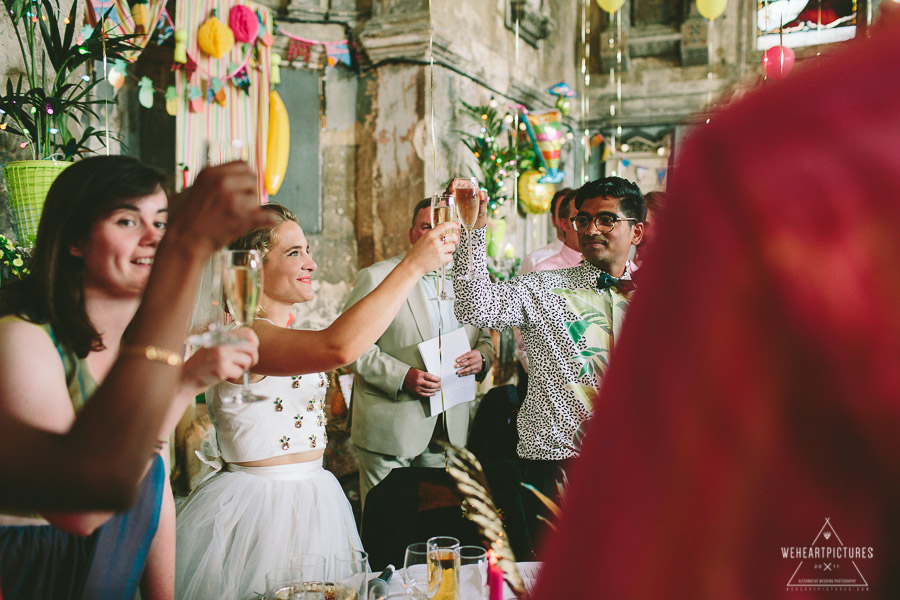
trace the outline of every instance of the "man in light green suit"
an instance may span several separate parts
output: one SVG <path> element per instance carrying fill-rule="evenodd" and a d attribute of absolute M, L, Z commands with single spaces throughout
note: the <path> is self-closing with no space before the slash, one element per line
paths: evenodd
<path fill-rule="evenodd" d="M 444 467 L 444 456 L 434 441 L 444 437 L 442 420 L 437 416 L 429 416 L 429 398 L 440 392 L 440 378 L 426 372 L 417 344 L 437 336 L 440 318 L 443 335 L 461 326 L 453 314 L 452 302 L 435 302 L 437 277 L 429 273 L 412 291 L 392 323 L 378 341 L 351 366 L 355 372 L 351 408 L 351 441 L 356 448 L 359 462 L 361 495 L 363 503 L 368 492 L 394 468 L 409 466 Z M 480 382 L 492 365 L 493 350 L 489 330 L 464 326 L 472 350 L 452 359 L 459 375 L 475 375 Z M 345 305 L 345 310 L 373 290 L 401 260 L 402 254 L 362 269 Z M 463 446 L 466 442 L 469 420 L 469 402 L 447 409 L 446 424 L 451 444 Z M 409 235 L 411 244 L 430 229 L 430 198 L 415 206 Z M 445 284 L 450 285 L 449 275 Z"/>

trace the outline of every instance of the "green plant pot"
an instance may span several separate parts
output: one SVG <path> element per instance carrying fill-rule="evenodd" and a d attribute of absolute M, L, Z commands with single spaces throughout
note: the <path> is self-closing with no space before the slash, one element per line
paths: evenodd
<path fill-rule="evenodd" d="M 43 205 L 49 189 L 58 174 L 73 163 L 51 160 L 14 161 L 7 164 L 4 171 L 14 228 L 20 246 L 33 246 L 41 216 Z"/>

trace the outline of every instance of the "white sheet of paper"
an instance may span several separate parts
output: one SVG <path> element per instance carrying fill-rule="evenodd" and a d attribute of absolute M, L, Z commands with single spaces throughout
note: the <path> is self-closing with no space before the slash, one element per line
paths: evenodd
<path fill-rule="evenodd" d="M 439 353 L 437 337 L 419 343 L 418 347 L 428 372 L 441 377 L 443 392 L 443 408 L 448 409 L 456 405 L 473 400 L 475 396 L 476 383 L 474 374 L 458 378 L 456 372 L 455 359 L 471 349 L 464 327 L 455 330 L 442 334 L 440 354 Z M 430 417 L 442 413 L 441 393 L 430 396 Z M 440 356 L 444 358 L 441 365 Z"/>

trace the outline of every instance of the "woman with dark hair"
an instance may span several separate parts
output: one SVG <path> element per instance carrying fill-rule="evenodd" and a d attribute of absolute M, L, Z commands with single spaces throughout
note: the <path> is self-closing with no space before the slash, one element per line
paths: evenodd
<path fill-rule="evenodd" d="M 254 208 L 255 180 L 248 166 L 236 163 L 203 172 L 189 193 L 165 243 L 161 243 L 168 222 L 168 203 L 162 174 L 130 157 L 112 156 L 85 159 L 62 172 L 47 195 L 28 278 L 3 289 L 0 304 L 0 411 L 4 422 L 18 422 L 18 440 L 24 427 L 64 436 L 87 401 L 122 417 L 116 425 L 135 437 L 140 444 L 125 443 L 117 430 L 108 439 L 122 444 L 127 462 L 110 458 L 108 466 L 129 471 L 124 480 L 140 481 L 133 473 L 135 451 L 146 447 L 146 438 L 164 440 L 192 396 L 222 378 L 235 376 L 255 361 L 254 336 L 246 334 L 247 344 L 201 351 L 181 367 L 185 328 L 203 261 L 248 223 L 268 223 L 270 218 Z M 144 598 L 171 598 L 173 586 L 174 508 L 159 445 L 151 460 L 146 454 L 137 474 L 145 471 L 134 507 L 123 513 L 91 512 L 51 514 L 2 517 L 0 531 L 0 576 L 4 597 L 76 598 L 132 598 L 139 578 Z M 83 484 L 103 486 L 103 480 L 122 481 L 121 470 L 105 475 L 102 468 Z M 96 423 L 99 408 L 90 417 Z"/>
<path fill-rule="evenodd" d="M 263 286 L 253 327 L 260 339 L 260 361 L 252 370 L 251 389 L 269 399 L 244 405 L 225 402 L 239 387 L 225 381 L 211 390 L 209 404 L 225 469 L 201 484 L 178 515 L 176 597 L 193 600 L 245 599 L 264 591 L 265 574 L 271 570 L 288 567 L 293 556 L 311 553 L 332 557 L 338 551 L 362 548 L 350 506 L 336 478 L 321 466 L 327 440 L 323 407 L 327 380 L 323 372 L 353 362 L 383 334 L 421 277 L 449 261 L 458 239 L 457 224 L 445 223 L 422 236 L 380 286 L 341 315 L 333 324 L 321 331 L 287 329 L 293 305 L 314 299 L 312 276 L 317 267 L 296 216 L 282 205 L 270 204 L 263 208 L 277 217 L 277 225 L 253 229 L 230 245 L 234 249 L 255 249 L 263 256 Z"/>

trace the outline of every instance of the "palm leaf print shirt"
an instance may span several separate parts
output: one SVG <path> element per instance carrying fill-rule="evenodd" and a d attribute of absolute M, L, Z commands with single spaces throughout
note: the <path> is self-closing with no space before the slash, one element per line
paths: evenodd
<path fill-rule="evenodd" d="M 484 228 L 470 231 L 463 230 L 454 259 L 455 315 L 461 323 L 500 330 L 515 326 L 521 330 L 530 366 L 527 394 L 518 416 L 519 441 L 517 450 L 520 457 L 533 460 L 563 460 L 576 456 L 582 426 L 590 417 L 609 359 L 610 350 L 621 329 L 623 319 L 631 294 L 623 294 L 615 288 L 598 289 L 597 282 L 602 270 L 588 263 L 571 268 L 527 273 L 505 282 L 491 282 L 487 275 Z M 459 278 L 467 271 L 471 259 L 474 278 L 470 279 Z"/>

